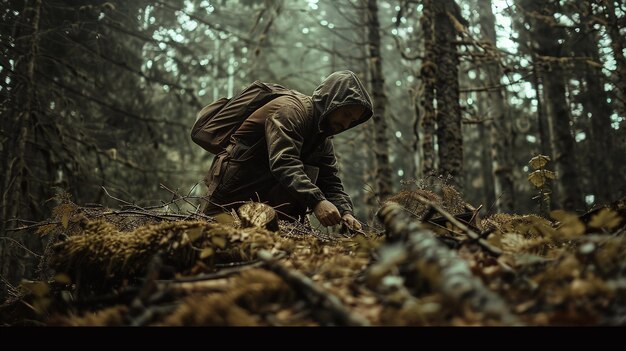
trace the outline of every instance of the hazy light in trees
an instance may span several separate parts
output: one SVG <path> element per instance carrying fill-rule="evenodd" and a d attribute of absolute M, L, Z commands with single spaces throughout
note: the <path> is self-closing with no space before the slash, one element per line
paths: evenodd
<path fill-rule="evenodd" d="M 517 51 L 518 44 L 511 39 L 512 31 L 512 22 L 511 17 L 504 13 L 507 8 L 509 7 L 508 0 L 492 0 L 492 9 L 495 16 L 496 21 L 496 25 L 500 27 L 496 31 L 496 35 L 497 47 L 515 54 Z"/>
<path fill-rule="evenodd" d="M 311 9 L 316 10 L 317 10 L 319 6 L 317 5 L 319 1 L 320 0 L 307 0 L 308 5 Z"/>
<path fill-rule="evenodd" d="M 576 142 L 580 142 L 586 139 L 586 135 L 585 132 L 578 132 L 577 134 L 576 132 L 575 138 Z"/>
<path fill-rule="evenodd" d="M 620 122 L 624 121 L 622 120 L 624 119 L 620 117 L 616 114 L 618 113 L 613 113 L 610 117 L 612 122 L 611 123 L 612 128 L 617 130 L 620 129 Z"/>
<path fill-rule="evenodd" d="M 534 135 L 526 135 L 526 140 L 530 143 L 536 143 L 537 139 Z"/>
<path fill-rule="evenodd" d="M 402 134 L 401 131 L 397 131 L 396 130 L 395 135 L 397 138 L 401 138 Z"/>
<path fill-rule="evenodd" d="M 186 0 L 185 3 L 185 11 L 190 13 L 194 11 L 194 5 L 192 1 Z"/>
<path fill-rule="evenodd" d="M 308 34 L 309 32 L 309 28 L 303 28 L 302 31 L 303 34 Z"/>
<path fill-rule="evenodd" d="M 402 176 L 404 175 L 404 171 L 401 169 L 400 168 L 397 172 L 398 176 Z"/>
<path fill-rule="evenodd" d="M 522 88 L 524 91 L 526 98 L 531 98 L 536 97 L 536 93 L 531 83 L 529 82 L 525 82 L 522 84 Z M 536 100 L 535 103 L 536 105 Z"/>
<path fill-rule="evenodd" d="M 178 33 L 174 33 L 170 32 L 170 34 L 173 40 L 179 43 L 180 43 L 184 42 L 185 38 L 182 34 Z"/>
<path fill-rule="evenodd" d="M 585 198 L 585 203 L 586 201 L 587 205 L 589 205 L 593 204 L 595 200 L 595 196 L 592 194 L 589 195 L 586 195 Z"/>
<path fill-rule="evenodd" d="M 199 24 L 195 21 L 190 19 L 187 21 L 186 21 L 183 23 L 182 24 L 183 29 L 187 30 L 188 31 L 192 31 L 196 29 L 198 25 Z"/>

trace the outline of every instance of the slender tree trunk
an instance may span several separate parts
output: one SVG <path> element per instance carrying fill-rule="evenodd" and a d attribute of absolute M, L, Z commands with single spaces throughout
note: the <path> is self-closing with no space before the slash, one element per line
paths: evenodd
<path fill-rule="evenodd" d="M 424 38 L 424 59 L 421 66 L 420 72 L 421 83 L 418 95 L 420 110 L 419 118 L 421 122 L 422 135 L 421 142 L 422 159 L 421 170 L 421 176 L 427 176 L 435 171 L 434 148 L 435 121 L 436 113 L 434 106 L 435 92 L 435 86 L 437 71 L 434 35 L 434 12 L 432 0 L 424 0 L 424 10 L 421 19 L 421 27 Z"/>
<path fill-rule="evenodd" d="M 626 118 L 626 57 L 624 53 L 624 35 L 620 33 L 620 28 L 616 14 L 614 0 L 604 0 L 606 7 L 606 13 L 608 22 L 607 27 L 608 33 L 611 39 L 611 45 L 614 57 L 616 61 L 616 76 L 618 77 L 616 85 L 618 92 L 618 98 L 620 99 L 620 103 L 618 104 L 621 116 Z"/>
<path fill-rule="evenodd" d="M 548 121 L 551 137 L 551 145 L 554 153 L 555 169 L 558 177 L 557 186 L 557 194 L 558 204 L 565 209 L 574 210 L 579 210 L 584 209 L 581 193 L 578 181 L 578 175 L 574 148 L 575 144 L 570 125 L 570 118 L 568 106 L 565 96 L 565 84 L 563 80 L 554 77 L 563 77 L 563 70 L 555 65 L 552 69 L 551 74 L 553 78 L 544 80 L 545 89 L 544 94 L 549 116 Z"/>
<path fill-rule="evenodd" d="M 490 130 L 492 121 L 487 124 L 483 123 L 477 124 L 478 139 L 475 144 L 480 145 L 481 177 L 483 180 L 482 193 L 484 197 L 484 201 L 483 203 L 486 209 L 490 209 L 492 204 L 496 203 L 495 181 L 493 171 L 493 158 L 490 154 L 492 147 L 488 132 Z M 482 100 L 478 102 L 481 117 L 487 115 L 488 107 L 492 100 Z"/>
<path fill-rule="evenodd" d="M 550 72 L 542 77 L 544 100 L 548 114 L 548 126 L 551 136 L 551 143 L 557 176 L 556 188 L 558 203 L 562 208 L 572 210 L 580 210 L 585 209 L 578 179 L 576 156 L 574 152 L 575 143 L 570 124 L 571 119 L 569 111 L 569 106 L 566 99 L 566 90 L 564 78 L 565 73 L 559 63 L 550 61 Z M 558 34 L 550 24 L 536 18 L 529 18 L 537 45 L 536 49 L 539 56 L 556 57 L 561 57 L 560 46 L 555 42 Z M 554 16 L 554 9 L 545 5 L 543 1 L 533 0 L 532 7 L 543 16 Z"/>
<path fill-rule="evenodd" d="M 533 85 L 536 93 L 537 107 L 537 126 L 539 135 L 540 153 L 547 156 L 552 154 L 552 149 L 550 142 L 551 137 L 548 125 L 547 115 L 545 110 L 545 106 L 543 102 L 543 93 L 544 87 L 542 81 L 543 74 L 537 62 L 538 60 L 537 55 L 533 55 Z"/>
<path fill-rule="evenodd" d="M 437 54 L 436 94 L 437 98 L 437 136 L 440 171 L 452 177 L 452 182 L 457 188 L 462 189 L 464 182 L 462 178 L 463 146 L 461 128 L 461 117 L 459 99 L 459 90 L 458 71 L 459 59 L 454 42 L 456 38 L 456 30 L 452 19 L 456 5 L 453 0 L 446 0 L 433 3 L 435 11 L 435 38 Z"/>
<path fill-rule="evenodd" d="M 626 171 L 623 160 L 623 155 L 626 151 L 626 115 L 626 60 L 624 44 L 626 41 L 622 32 L 620 34 L 620 28 L 616 14 L 615 0 L 604 0 L 607 20 L 607 28 L 611 43 L 613 54 L 616 61 L 615 78 L 615 86 L 617 91 L 615 95 L 614 109 L 623 120 L 620 124 L 619 137 L 622 141 L 614 147 L 613 163 L 615 175 L 622 174 Z M 626 189 L 626 182 L 623 177 L 614 176 L 615 182 L 611 184 L 611 188 L 618 194 L 623 193 Z"/>
<path fill-rule="evenodd" d="M 7 143 L 11 149 L 5 150 L 7 154 L 7 165 L 4 170 L 5 174 L 2 198 L 2 215 L 0 219 L 2 228 L 0 232 L 4 235 L 7 228 L 16 226 L 16 222 L 7 223 L 6 221 L 12 218 L 21 217 L 26 215 L 23 204 L 28 202 L 29 193 L 28 188 L 26 160 L 27 154 L 27 140 L 35 118 L 36 100 L 36 77 L 35 72 L 38 53 L 38 39 L 42 0 L 33 0 L 25 8 L 21 16 L 28 17 L 31 30 L 28 43 L 25 47 L 26 54 L 23 62 L 16 63 L 16 71 L 21 72 L 26 78 L 26 87 L 22 99 L 16 98 L 18 109 L 14 111 L 14 117 L 7 130 L 17 134 L 14 144 Z M 0 245 L 0 275 L 11 283 L 15 282 L 23 275 L 24 265 L 19 263 L 11 249 L 13 245 L 4 239 Z M 4 295 L 4 291 L 0 291 L 0 295 Z M 20 241 L 19 236 L 14 239 Z M 9 238 L 13 235 L 6 234 Z"/>
<path fill-rule="evenodd" d="M 514 188 L 511 164 L 512 156 L 511 151 L 513 138 L 512 137 L 510 121 L 506 119 L 504 99 L 502 90 L 491 90 L 487 93 L 490 106 L 492 119 L 490 125 L 490 133 L 492 164 L 496 203 L 496 209 L 500 212 L 513 212 Z M 479 0 L 478 4 L 481 22 L 481 30 L 483 37 L 491 42 L 494 48 L 496 48 L 495 18 L 491 6 L 491 1 L 483 0 Z M 503 75 L 498 62 L 495 60 L 485 65 L 489 86 L 497 86 L 500 82 L 502 75 Z"/>
<path fill-rule="evenodd" d="M 378 195 L 382 201 L 392 194 L 392 173 L 389 158 L 389 149 L 387 131 L 387 122 L 385 114 L 387 100 L 384 89 L 384 78 L 382 70 L 381 42 L 380 33 L 380 26 L 378 18 L 378 7 L 377 0 L 368 0 L 367 5 L 368 10 L 367 12 L 370 70 L 371 87 L 373 96 L 374 112 L 373 119 L 375 126 L 375 146 L 374 150 L 376 163 L 376 178 Z"/>
<path fill-rule="evenodd" d="M 592 152 L 592 157 L 589 157 L 592 171 L 592 183 L 596 197 L 596 203 L 608 203 L 611 199 L 613 182 L 612 177 L 614 171 L 611 156 L 613 152 L 613 132 L 611 126 L 611 109 L 607 102 L 607 94 L 604 88 L 603 74 L 601 69 L 584 62 L 579 72 L 583 72 L 582 78 L 586 82 L 581 101 L 586 112 L 591 113 L 589 142 Z M 581 20 L 582 26 L 579 40 L 573 46 L 576 56 L 587 56 L 594 62 L 601 63 L 598 49 L 598 39 L 595 31 L 588 27 L 591 20 L 592 9 L 590 5 L 581 9 L 583 15 Z"/>

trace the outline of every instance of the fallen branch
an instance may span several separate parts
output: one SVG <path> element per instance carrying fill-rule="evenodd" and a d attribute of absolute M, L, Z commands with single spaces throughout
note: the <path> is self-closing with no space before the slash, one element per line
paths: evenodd
<path fill-rule="evenodd" d="M 490 254 L 496 257 L 500 256 L 502 252 L 499 248 L 495 247 L 490 244 L 484 239 L 480 237 L 480 235 L 464 224 L 442 208 L 442 207 L 431 201 L 421 196 L 417 195 L 416 194 L 415 198 L 422 203 L 437 211 L 447 220 L 452 224 L 462 230 L 469 237 L 474 241 L 475 241 Z"/>
<path fill-rule="evenodd" d="M 384 223 L 388 233 L 390 233 L 395 237 L 405 238 L 404 249 L 406 257 L 403 261 L 403 265 L 410 265 L 409 272 L 417 270 L 420 278 L 428 280 L 430 286 L 439 291 L 449 300 L 469 308 L 476 313 L 482 313 L 488 318 L 495 319 L 507 325 L 519 324 L 517 318 L 510 312 L 508 307 L 502 298 L 484 286 L 481 280 L 473 275 L 466 261 L 459 257 L 455 251 L 449 249 L 437 239 L 435 234 L 423 227 L 409 216 L 400 205 L 390 203 L 383 206 L 379 212 L 378 216 Z M 438 272 L 439 274 L 433 275 L 428 272 Z"/>
<path fill-rule="evenodd" d="M 171 282 L 175 283 L 196 282 L 217 279 L 225 278 L 234 274 L 238 274 L 245 270 L 253 268 L 257 268 L 262 266 L 266 264 L 266 262 L 262 260 L 257 259 L 237 266 L 226 268 L 221 269 L 217 272 L 206 274 L 202 274 L 194 276 L 177 278 Z M 283 252 L 282 252 L 275 256 L 274 255 L 274 259 L 280 259 L 285 257 L 287 255 Z M 162 283 L 162 280 L 158 281 Z"/>
<path fill-rule="evenodd" d="M 321 323 L 327 323 L 331 325 L 364 326 L 370 326 L 369 321 L 360 315 L 350 312 L 342 303 L 338 297 L 323 289 L 303 274 L 297 271 L 288 268 L 278 263 L 272 255 L 266 251 L 262 250 L 258 252 L 258 257 L 266 263 L 268 269 L 277 274 L 301 294 L 302 294 L 313 309 L 313 313 L 316 314 Z"/>

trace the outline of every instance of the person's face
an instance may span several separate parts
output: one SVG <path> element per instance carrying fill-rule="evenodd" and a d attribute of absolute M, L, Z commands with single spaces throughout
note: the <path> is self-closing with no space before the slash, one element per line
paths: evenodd
<path fill-rule="evenodd" d="M 344 131 L 349 128 L 352 123 L 356 121 L 362 116 L 365 111 L 365 107 L 360 105 L 346 105 L 338 108 L 332 111 L 327 118 L 327 125 L 330 133 L 334 135 Z"/>

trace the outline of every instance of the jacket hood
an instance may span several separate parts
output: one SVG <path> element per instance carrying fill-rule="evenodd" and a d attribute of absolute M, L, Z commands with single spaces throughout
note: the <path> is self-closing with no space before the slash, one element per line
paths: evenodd
<path fill-rule="evenodd" d="M 352 71 L 346 70 L 335 72 L 328 76 L 315 90 L 311 96 L 316 116 L 319 116 L 320 125 L 320 129 L 327 116 L 334 110 L 339 107 L 349 105 L 360 105 L 366 107 L 363 115 L 356 121 L 350 125 L 349 129 L 363 123 L 372 117 L 373 113 L 373 108 L 371 99 L 364 86 L 357 76 Z"/>

